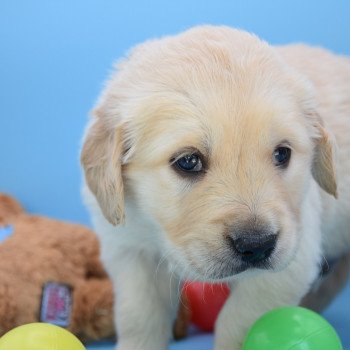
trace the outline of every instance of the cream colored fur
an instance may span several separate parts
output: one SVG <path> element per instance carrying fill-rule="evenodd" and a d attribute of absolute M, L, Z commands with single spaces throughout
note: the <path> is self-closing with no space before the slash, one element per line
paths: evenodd
<path fill-rule="evenodd" d="M 282 305 L 297 305 L 315 280 L 324 257 L 336 258 L 350 250 L 350 165 L 348 161 L 350 146 L 350 61 L 321 49 L 299 46 L 272 47 L 251 34 L 225 27 L 202 26 L 178 35 L 148 42 L 138 46 L 118 66 L 107 85 L 95 109 L 84 139 L 82 158 L 86 182 L 84 192 L 101 244 L 103 261 L 114 283 L 117 296 L 116 315 L 119 350 L 161 350 L 167 348 L 177 307 L 179 283 L 183 279 L 198 279 L 211 282 L 229 281 L 233 291 L 217 320 L 215 350 L 239 349 L 248 327 L 264 312 Z M 267 270 L 251 269 L 235 274 L 235 256 L 226 243 L 228 232 L 236 225 L 253 218 L 267 222 L 278 234 L 277 245 L 271 257 L 271 268 Z M 199 150 L 208 160 L 207 171 L 203 177 L 195 181 L 179 176 L 170 163 L 174 156 L 190 147 Z M 277 169 L 272 160 L 273 149 L 285 141 L 292 147 L 291 163 L 285 170 Z"/>

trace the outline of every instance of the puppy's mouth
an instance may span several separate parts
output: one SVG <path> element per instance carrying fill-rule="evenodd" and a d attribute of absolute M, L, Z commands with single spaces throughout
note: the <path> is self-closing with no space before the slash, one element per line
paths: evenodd
<path fill-rule="evenodd" d="M 283 243 L 282 231 L 278 230 L 262 231 L 262 230 L 257 233 L 253 232 L 243 235 L 226 235 L 223 240 L 217 241 L 200 241 L 202 240 L 191 241 L 182 252 L 179 252 L 183 262 L 182 266 L 188 278 L 204 281 L 216 282 L 233 280 L 245 276 L 250 276 L 259 274 L 267 271 L 276 272 L 284 269 L 289 263 L 291 259 L 293 250 L 291 246 L 286 249 Z"/>
<path fill-rule="evenodd" d="M 251 260 L 247 261 L 241 259 L 240 257 L 232 256 L 232 252 L 227 250 L 218 252 L 214 255 L 207 257 L 205 265 L 199 264 L 191 258 L 190 263 L 195 275 L 193 277 L 200 280 L 216 282 L 234 279 L 234 278 L 239 277 L 244 273 L 251 273 L 253 274 L 268 270 L 272 271 L 275 269 L 274 256 L 272 255 L 264 259 Z"/>
<path fill-rule="evenodd" d="M 250 234 L 249 239 L 244 238 L 240 238 L 233 240 L 231 237 L 227 238 L 227 248 L 223 251 L 216 254 L 212 257 L 213 265 L 214 265 L 213 274 L 218 276 L 220 278 L 226 278 L 235 276 L 249 270 L 258 272 L 258 270 L 273 270 L 274 266 L 274 256 L 276 252 L 277 239 L 278 235 L 276 234 L 262 236 L 264 237 L 251 235 Z"/>
<path fill-rule="evenodd" d="M 262 270 L 273 270 L 274 268 L 272 263 L 269 259 L 265 261 L 249 262 L 238 262 L 226 263 L 226 266 L 221 264 L 216 268 L 214 266 L 211 278 L 218 280 L 228 279 L 233 278 L 244 273 L 244 272 L 248 272 L 257 273 Z"/>
<path fill-rule="evenodd" d="M 235 267 L 235 272 L 230 276 L 234 277 L 236 275 L 242 274 L 243 272 L 250 271 L 255 272 L 259 272 L 259 270 L 273 270 L 274 268 L 272 262 L 268 261 L 267 261 L 262 262 L 246 263 L 244 262 Z M 224 271 L 223 270 L 222 275 L 228 274 L 226 273 L 229 272 L 229 268 L 227 272 Z"/>

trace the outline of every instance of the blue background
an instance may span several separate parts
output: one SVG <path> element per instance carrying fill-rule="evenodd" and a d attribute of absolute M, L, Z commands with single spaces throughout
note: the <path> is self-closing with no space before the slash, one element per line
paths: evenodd
<path fill-rule="evenodd" d="M 176 33 L 196 24 L 224 24 L 252 31 L 273 44 L 293 42 L 304 42 L 329 48 L 336 52 L 350 55 L 350 2 L 346 0 L 329 1 L 301 0 L 237 0 L 196 1 L 186 0 L 167 1 L 103 0 L 1 0 L 0 7 L 0 192 L 7 192 L 17 197 L 30 212 L 83 223 L 89 223 L 88 215 L 82 204 L 80 194 L 81 174 L 79 164 L 80 141 L 87 119 L 88 113 L 97 97 L 115 59 L 121 56 L 133 45 L 149 38 Z M 349 330 L 349 287 L 326 313 L 350 348 Z M 204 349 L 198 341 L 197 349 Z M 204 338 L 204 342 L 210 347 L 210 343 Z"/>
<path fill-rule="evenodd" d="M 251 31 L 274 44 L 301 41 L 326 47 L 340 53 L 350 54 L 350 1 L 312 1 L 298 0 L 288 1 L 234 0 L 201 1 L 179 0 L 174 1 L 58 0 L 1 0 L 0 9 L 0 190 L 13 194 L 32 212 L 85 223 L 89 222 L 88 215 L 81 201 L 80 191 L 81 177 L 78 158 L 81 137 L 90 110 L 115 59 L 123 55 L 131 46 L 146 39 L 179 32 L 193 25 L 206 23 L 230 25 Z"/>

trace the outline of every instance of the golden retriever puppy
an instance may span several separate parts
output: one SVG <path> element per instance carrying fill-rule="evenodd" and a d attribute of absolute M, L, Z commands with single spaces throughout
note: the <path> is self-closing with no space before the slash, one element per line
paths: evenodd
<path fill-rule="evenodd" d="M 194 279 L 212 282 L 228 281 L 233 291 L 216 322 L 215 350 L 239 349 L 248 327 L 261 315 L 270 309 L 284 305 L 297 305 L 318 276 L 324 257 L 335 258 L 350 250 L 350 165 L 348 161 L 350 146 L 350 60 L 319 49 L 300 46 L 272 47 L 252 34 L 226 27 L 203 26 L 194 28 L 179 35 L 147 42 L 136 47 L 127 58 L 120 62 L 101 96 L 85 135 L 81 159 L 85 174 L 85 195 L 101 245 L 103 261 L 115 285 L 116 299 L 115 319 L 119 338 L 117 350 L 159 350 L 167 348 L 177 307 L 179 284 L 182 279 Z"/>

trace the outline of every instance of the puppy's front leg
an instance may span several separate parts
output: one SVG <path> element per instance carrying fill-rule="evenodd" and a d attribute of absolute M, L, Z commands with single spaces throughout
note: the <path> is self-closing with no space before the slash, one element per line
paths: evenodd
<path fill-rule="evenodd" d="M 290 267 L 280 272 L 265 272 L 258 276 L 242 280 L 233 285 L 231 294 L 219 316 L 216 327 L 215 350 L 240 350 L 245 336 L 249 328 L 261 315 L 270 310 L 277 307 L 289 305 L 297 305 L 310 286 L 317 273 L 317 264 L 309 269 L 304 266 L 304 271 L 293 262 Z"/>
<path fill-rule="evenodd" d="M 158 265 L 159 261 L 154 257 L 144 252 L 128 252 L 124 254 L 118 254 L 118 267 L 113 276 L 115 284 L 116 299 L 115 308 L 115 319 L 117 330 L 118 341 L 117 346 L 117 350 L 160 350 L 167 349 L 169 340 L 171 336 L 172 326 L 178 305 L 178 280 L 174 277 L 171 278 L 166 266 L 163 264 Z"/>

